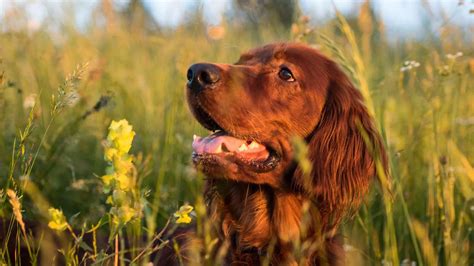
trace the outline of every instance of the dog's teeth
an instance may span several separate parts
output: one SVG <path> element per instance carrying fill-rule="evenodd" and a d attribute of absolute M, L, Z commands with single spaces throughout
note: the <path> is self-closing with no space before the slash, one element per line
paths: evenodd
<path fill-rule="evenodd" d="M 215 153 L 222 153 L 222 144 L 218 146 L 218 147 L 215 151 Z"/>
<path fill-rule="evenodd" d="M 197 135 L 194 134 L 193 137 L 193 141 L 197 139 Z"/>
<path fill-rule="evenodd" d="M 248 148 L 246 144 L 245 143 L 241 145 L 238 149 L 238 151 L 244 151 L 248 150 Z"/>
<path fill-rule="evenodd" d="M 259 146 L 259 144 L 257 142 L 253 141 L 249 144 L 248 148 L 249 147 L 251 149 L 258 148 Z"/>

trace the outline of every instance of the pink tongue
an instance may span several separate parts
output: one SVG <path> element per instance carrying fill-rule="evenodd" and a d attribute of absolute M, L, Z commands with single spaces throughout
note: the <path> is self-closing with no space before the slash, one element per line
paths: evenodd
<path fill-rule="evenodd" d="M 213 153 L 234 152 L 238 154 L 243 157 L 253 159 L 263 159 L 267 158 L 269 154 L 264 145 L 259 144 L 254 142 L 250 145 L 247 144 L 247 141 L 229 136 L 221 132 L 217 132 L 207 137 L 202 138 L 197 136 L 194 139 L 192 145 L 194 152 L 199 154 L 208 153 Z"/>

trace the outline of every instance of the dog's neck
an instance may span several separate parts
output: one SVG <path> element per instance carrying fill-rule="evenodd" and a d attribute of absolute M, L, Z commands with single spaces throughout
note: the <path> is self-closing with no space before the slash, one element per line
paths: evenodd
<path fill-rule="evenodd" d="M 271 256 L 273 260 L 283 261 L 291 264 L 300 260 L 294 257 L 295 249 L 305 250 L 301 255 L 309 259 L 319 256 L 327 248 L 321 248 L 327 240 L 323 235 L 324 230 L 319 218 L 319 214 L 315 204 L 303 196 L 293 193 L 278 192 L 266 186 L 234 182 L 223 180 L 208 180 L 205 192 L 209 215 L 212 219 L 212 223 L 218 226 L 217 231 L 222 241 L 229 241 L 233 256 L 253 257 L 253 259 L 260 259 L 260 256 Z"/>

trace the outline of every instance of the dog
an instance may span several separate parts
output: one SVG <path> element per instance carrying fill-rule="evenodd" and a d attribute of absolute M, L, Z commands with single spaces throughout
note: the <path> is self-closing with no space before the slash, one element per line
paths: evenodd
<path fill-rule="evenodd" d="M 259 265 L 265 260 L 271 265 L 344 265 L 343 239 L 336 231 L 343 220 L 355 213 L 377 172 L 376 161 L 380 161 L 383 171 L 388 174 L 387 160 L 383 143 L 361 94 L 335 62 L 309 46 L 297 43 L 276 43 L 253 49 L 243 54 L 235 64 L 198 63 L 191 66 L 187 73 L 186 95 L 190 110 L 199 123 L 213 133 L 205 137 L 194 136 L 192 162 L 207 177 L 204 194 L 208 217 L 214 226 L 220 245 L 226 244 L 224 265 Z M 306 164 L 297 160 L 298 154 L 294 144 L 298 139 L 306 143 Z"/>

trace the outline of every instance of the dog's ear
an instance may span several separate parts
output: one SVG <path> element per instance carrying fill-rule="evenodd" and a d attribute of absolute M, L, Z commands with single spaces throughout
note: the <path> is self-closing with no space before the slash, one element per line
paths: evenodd
<path fill-rule="evenodd" d="M 318 125 L 308 139 L 308 156 L 312 163 L 311 176 L 304 177 L 301 169 L 297 168 L 293 181 L 295 185 L 309 193 L 318 205 L 322 217 L 326 217 L 327 221 L 320 221 L 325 225 L 330 227 L 338 224 L 347 212 L 356 210 L 367 190 L 371 181 L 376 175 L 376 160 L 380 160 L 382 167 L 388 170 L 385 151 L 380 137 L 377 131 L 372 118 L 363 102 L 363 98 L 361 94 L 352 84 L 348 78 L 335 63 L 330 62 L 329 67 L 330 84 L 327 92 L 326 101 Z"/>

